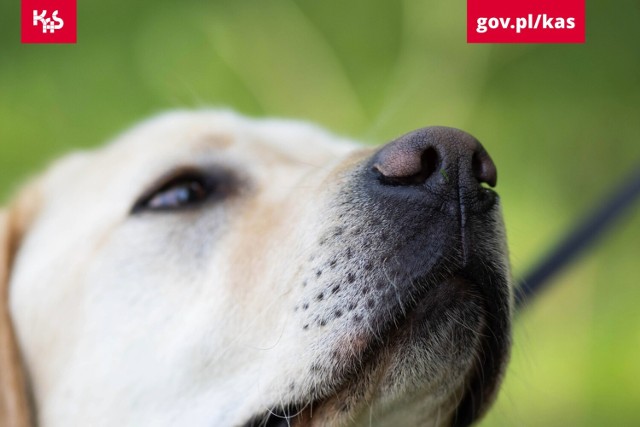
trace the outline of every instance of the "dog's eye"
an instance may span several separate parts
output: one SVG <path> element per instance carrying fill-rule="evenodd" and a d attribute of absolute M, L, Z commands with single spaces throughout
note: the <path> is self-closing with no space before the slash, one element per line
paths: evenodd
<path fill-rule="evenodd" d="M 215 195 L 222 195 L 224 188 L 214 178 L 192 172 L 187 172 L 171 178 L 165 181 L 153 190 L 146 193 L 135 205 L 133 209 L 133 213 L 144 211 L 170 211 L 197 206 L 212 198 Z"/>

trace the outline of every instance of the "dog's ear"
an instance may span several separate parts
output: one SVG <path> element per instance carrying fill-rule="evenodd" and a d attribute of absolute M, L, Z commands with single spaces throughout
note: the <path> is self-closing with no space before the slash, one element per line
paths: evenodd
<path fill-rule="evenodd" d="M 28 389 L 26 378 L 9 310 L 9 285 L 13 261 L 25 231 L 35 215 L 35 205 L 30 201 L 31 197 L 22 197 L 14 207 L 8 210 L 0 210 L 0 426 L 13 427 L 27 427 L 32 425 L 32 415 L 30 409 Z"/>

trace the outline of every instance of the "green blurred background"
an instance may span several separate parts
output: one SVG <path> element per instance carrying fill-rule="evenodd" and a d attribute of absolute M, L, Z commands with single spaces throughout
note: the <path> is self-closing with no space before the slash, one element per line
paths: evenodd
<path fill-rule="evenodd" d="M 466 45 L 464 2 L 412 0 L 203 1 L 79 1 L 77 45 L 20 45 L 18 0 L 0 3 L 0 196 L 5 201 L 20 182 L 55 157 L 74 149 L 98 145 L 137 121 L 164 109 L 228 106 L 250 115 L 294 117 L 317 122 L 336 132 L 374 143 L 383 142 L 414 128 L 437 123 L 463 128 L 479 138 L 497 163 L 515 276 L 519 277 L 640 161 L 640 3 L 636 0 L 588 3 L 586 45 Z M 554 286 L 517 319 L 513 359 L 499 401 L 482 426 L 639 426 L 640 418 L 640 213 L 637 209 L 597 246 L 554 281 Z"/>

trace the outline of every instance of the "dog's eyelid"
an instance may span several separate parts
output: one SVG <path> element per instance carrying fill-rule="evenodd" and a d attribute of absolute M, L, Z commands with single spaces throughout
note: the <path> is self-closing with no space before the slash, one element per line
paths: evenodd
<path fill-rule="evenodd" d="M 174 170 L 157 180 L 138 199 L 131 210 L 131 215 L 149 211 L 172 212 L 178 212 L 184 209 L 197 207 L 209 200 L 222 198 L 232 192 L 236 185 L 237 180 L 231 171 L 221 169 L 209 170 L 190 167 L 183 167 Z"/>

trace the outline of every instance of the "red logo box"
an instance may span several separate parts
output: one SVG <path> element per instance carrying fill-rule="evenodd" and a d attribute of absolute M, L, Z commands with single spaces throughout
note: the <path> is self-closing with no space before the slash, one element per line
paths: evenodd
<path fill-rule="evenodd" d="M 77 33 L 77 5 L 76 0 L 22 0 L 21 5 L 21 39 L 22 43 L 76 43 Z"/>
<path fill-rule="evenodd" d="M 467 0 L 467 43 L 585 43 L 585 0 Z"/>

